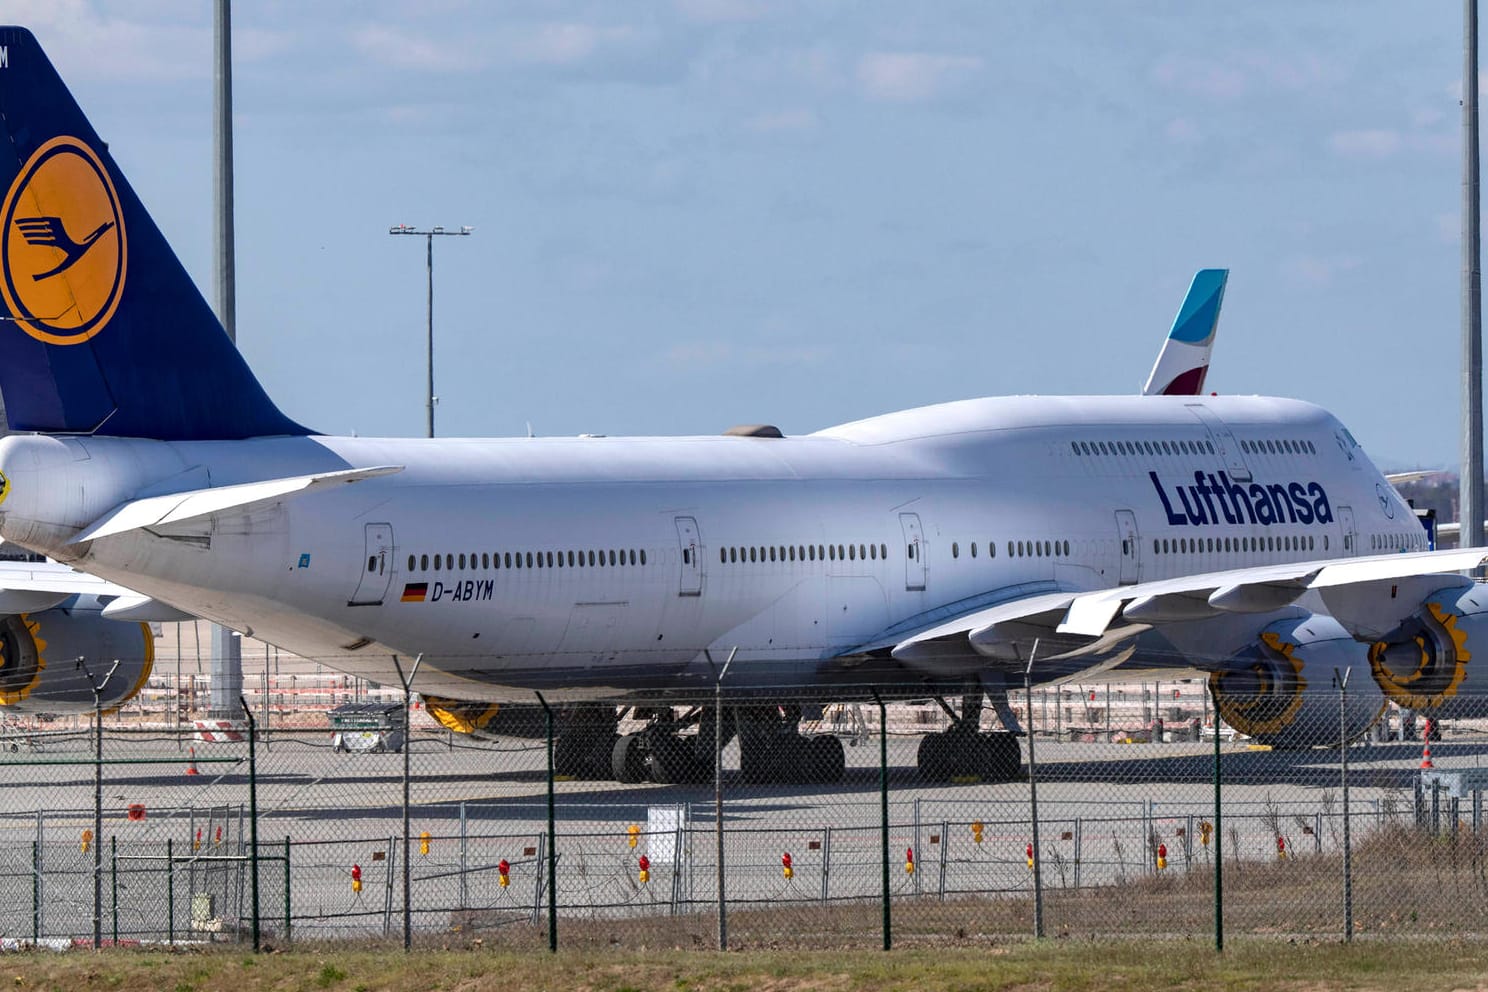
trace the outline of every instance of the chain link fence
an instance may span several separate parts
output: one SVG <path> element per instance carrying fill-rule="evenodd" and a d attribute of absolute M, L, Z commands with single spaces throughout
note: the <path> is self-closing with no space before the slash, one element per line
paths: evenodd
<path fill-rule="evenodd" d="M 255 720 L 194 726 L 140 712 L 104 716 L 101 736 L 87 719 L 4 724 L 0 746 L 0 942 L 22 944 L 291 942 L 384 939 L 443 944 L 468 940 L 538 947 L 668 944 L 743 947 L 880 946 L 1007 937 L 1177 935 L 1222 941 L 1225 934 L 1464 936 L 1488 925 L 1488 873 L 1483 815 L 1488 719 L 1421 720 L 1391 707 L 1366 736 L 1340 749 L 1342 707 L 1310 706 L 1312 748 L 1263 748 L 1217 719 L 1204 681 L 1014 691 L 1007 702 L 1021 735 L 1005 737 L 990 707 L 970 734 L 958 699 L 872 702 L 872 689 L 844 694 L 847 704 L 779 691 L 770 701 L 704 698 L 640 710 L 566 700 L 468 711 L 397 691 L 306 712 L 250 706 Z"/>

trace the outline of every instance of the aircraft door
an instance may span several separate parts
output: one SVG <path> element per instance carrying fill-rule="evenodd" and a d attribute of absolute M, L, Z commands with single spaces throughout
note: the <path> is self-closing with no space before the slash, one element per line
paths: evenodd
<path fill-rule="evenodd" d="M 1118 526 L 1120 555 L 1119 584 L 1134 584 L 1139 581 L 1140 570 L 1139 561 L 1140 542 L 1135 515 L 1131 510 L 1117 510 L 1115 513 Z"/>
<path fill-rule="evenodd" d="M 391 580 L 393 568 L 393 530 L 389 523 L 374 523 L 365 525 L 365 547 L 364 564 L 356 590 L 348 605 L 354 606 L 382 604 Z"/>
<path fill-rule="evenodd" d="M 679 596 L 700 596 L 702 589 L 702 552 L 698 526 L 694 517 L 675 517 L 681 553 Z"/>
<path fill-rule="evenodd" d="M 1346 556 L 1357 556 L 1358 552 L 1354 516 L 1350 506 L 1338 506 L 1337 511 L 1337 517 L 1342 533 L 1343 551 Z"/>
<path fill-rule="evenodd" d="M 1242 450 L 1232 431 L 1219 417 L 1200 404 L 1187 404 L 1188 408 L 1204 425 L 1217 454 L 1224 460 L 1229 477 L 1235 482 L 1250 482 L 1253 476 L 1244 459 Z"/>
<path fill-rule="evenodd" d="M 899 516 L 906 546 L 905 573 L 907 591 L 923 591 L 926 587 L 926 573 L 925 548 L 920 520 L 917 513 L 901 513 Z"/>

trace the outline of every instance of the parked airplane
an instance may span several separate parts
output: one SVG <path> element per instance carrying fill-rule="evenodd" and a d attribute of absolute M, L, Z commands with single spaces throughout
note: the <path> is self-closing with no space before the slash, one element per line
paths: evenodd
<path fill-rule="evenodd" d="M 1373 674 L 1350 684 L 1347 731 L 1359 734 L 1379 716 L 1386 694 L 1419 709 L 1447 706 L 1486 682 L 1467 662 L 1488 607 L 1478 586 L 1451 571 L 1480 565 L 1488 551 L 1428 552 L 1413 516 L 1342 424 L 1322 409 L 1296 400 L 1249 397 L 1025 397 L 970 400 L 894 413 L 791 438 L 764 426 L 713 437 L 456 440 L 343 438 L 318 435 L 282 415 L 252 376 L 28 31 L 0 27 L 0 123 L 9 139 L 0 155 L 0 394 L 17 435 L 0 440 L 0 536 L 166 603 L 374 681 L 396 682 L 396 660 L 423 657 L 416 689 L 458 701 L 555 698 L 666 702 L 712 688 L 731 654 L 725 685 L 746 775 L 789 777 L 808 763 L 829 779 L 842 771 L 841 742 L 799 734 L 801 692 L 832 698 L 963 695 L 963 711 L 949 731 L 925 736 L 918 762 L 926 776 L 1015 774 L 1020 760 L 1015 736 L 979 732 L 984 692 L 1012 726 L 1007 694 L 1031 662 L 1038 685 L 1122 669 L 1203 669 L 1223 717 L 1239 730 L 1283 746 L 1336 741 L 1338 699 L 1325 689 L 1337 668 Z M 666 704 L 642 733 L 616 736 L 613 706 L 577 706 L 559 732 L 564 765 L 668 781 L 696 776 L 714 734 L 681 735 Z M 63 232 L 103 232 L 66 250 L 25 237 L 49 216 Z"/>

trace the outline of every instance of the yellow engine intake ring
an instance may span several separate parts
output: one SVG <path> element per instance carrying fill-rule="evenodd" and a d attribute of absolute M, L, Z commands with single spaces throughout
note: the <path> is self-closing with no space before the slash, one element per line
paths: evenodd
<path fill-rule="evenodd" d="M 1441 604 L 1428 602 L 1425 609 L 1403 627 L 1407 640 L 1391 642 L 1380 641 L 1371 645 L 1368 655 L 1374 677 L 1388 698 L 1405 708 L 1428 709 L 1439 705 L 1446 699 L 1455 695 L 1466 676 L 1466 666 L 1472 655 L 1467 648 L 1467 632 L 1457 627 L 1457 616 L 1442 609 Z"/>
<path fill-rule="evenodd" d="M 1265 631 L 1261 635 L 1255 659 L 1249 665 L 1211 672 L 1209 679 L 1212 693 L 1221 719 L 1240 733 L 1254 737 L 1278 733 L 1291 725 L 1302 705 L 1307 683 L 1302 674 L 1303 662 L 1296 654 L 1297 645 L 1284 641 L 1275 632 Z"/>

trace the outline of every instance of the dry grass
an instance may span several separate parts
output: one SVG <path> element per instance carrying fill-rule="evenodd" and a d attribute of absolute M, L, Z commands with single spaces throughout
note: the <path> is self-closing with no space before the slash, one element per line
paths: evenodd
<path fill-rule="evenodd" d="M 341 949 L 252 956 L 225 952 L 173 953 L 134 951 L 12 954 L 0 958 L 0 983 L 19 990 L 161 989 L 170 992 L 329 990 L 336 992 L 479 992 L 671 990 L 675 992 L 889 990 L 1057 989 L 1084 992 L 1163 989 L 1287 990 L 1291 992 L 1370 989 L 1410 992 L 1451 989 L 1488 990 L 1488 947 L 1460 942 L 1427 944 L 1248 941 L 1230 947 L 1222 956 L 1200 941 L 1127 941 L 1113 942 L 1060 941 L 897 951 L 839 951 L 718 953 L 664 949 L 520 954 L 483 948 L 405 953 L 386 949 Z"/>

